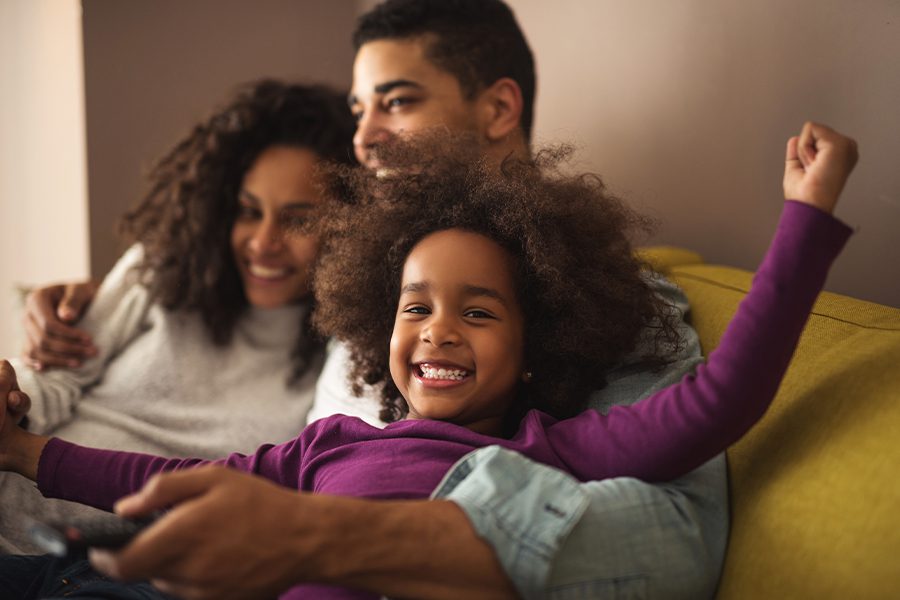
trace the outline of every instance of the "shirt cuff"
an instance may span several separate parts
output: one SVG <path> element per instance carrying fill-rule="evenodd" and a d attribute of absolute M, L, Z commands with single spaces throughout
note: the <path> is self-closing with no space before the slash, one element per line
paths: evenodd
<path fill-rule="evenodd" d="M 481 537 L 491 544 L 504 569 L 524 599 L 543 597 L 552 562 L 562 543 L 587 508 L 589 499 L 577 480 L 561 471 L 535 463 L 514 452 L 495 446 L 489 446 L 471 453 L 456 463 L 433 492 L 432 497 L 451 500 L 462 508 Z"/>

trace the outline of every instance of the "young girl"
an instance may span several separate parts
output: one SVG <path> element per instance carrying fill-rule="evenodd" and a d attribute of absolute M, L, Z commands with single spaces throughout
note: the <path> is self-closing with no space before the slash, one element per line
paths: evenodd
<path fill-rule="evenodd" d="M 29 430 L 80 443 L 173 456 L 193 455 L 214 458 L 239 448 L 250 452 L 266 440 L 292 437 L 305 424 L 322 360 L 322 343 L 310 330 L 310 270 L 319 246 L 314 236 L 284 236 L 284 228 L 306 217 L 321 195 L 313 174 L 319 160 L 349 162 L 354 125 L 342 96 L 324 88 L 263 81 L 243 87 L 228 104 L 200 123 L 157 163 L 150 175 L 149 190 L 143 201 L 123 220 L 124 231 L 134 243 L 106 278 L 83 324 L 96 340 L 101 353 L 77 369 L 36 371 L 17 364 L 20 384 L 32 399 Z M 21 479 L 3 474 L 0 478 L 0 553 L 37 551 L 27 534 L 30 518 L 63 518 L 84 507 L 45 500 Z"/>
<path fill-rule="evenodd" d="M 620 203 L 607 197 L 596 180 L 548 175 L 535 165 L 505 164 L 502 172 L 453 160 L 418 171 L 379 179 L 360 172 L 340 181 L 355 192 L 356 205 L 333 205 L 323 220 L 325 249 L 315 280 L 320 307 L 315 323 L 350 344 L 357 381 L 383 386 L 384 415 L 394 422 L 381 430 L 341 415 L 313 423 L 289 443 L 263 446 L 252 456 L 233 454 L 221 462 L 298 490 L 381 498 L 426 497 L 456 460 L 474 448 L 496 443 L 565 470 L 583 481 L 623 475 L 654 481 L 673 479 L 732 444 L 761 416 L 773 396 L 829 266 L 849 235 L 849 229 L 829 215 L 855 160 L 855 144 L 826 128 L 810 124 L 789 142 L 785 186 L 788 201 L 773 242 L 750 291 L 716 350 L 697 374 L 630 407 L 613 407 L 606 416 L 590 410 L 569 418 L 604 377 L 602 372 L 626 356 L 642 328 L 657 323 L 661 344 L 673 343 L 653 297 L 647 290 L 622 228 L 635 219 Z M 141 488 L 153 473 L 203 464 L 199 459 L 179 460 L 91 449 L 21 431 L 7 419 L 0 430 L 0 466 L 36 480 L 41 492 L 108 508 L 120 497 Z M 321 586 L 296 586 L 282 597 L 371 597 Z M 604 306 L 601 315 L 584 307 Z"/>

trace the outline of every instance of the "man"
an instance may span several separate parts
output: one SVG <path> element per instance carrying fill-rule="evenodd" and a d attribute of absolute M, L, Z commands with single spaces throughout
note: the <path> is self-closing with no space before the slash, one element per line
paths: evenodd
<path fill-rule="evenodd" d="M 547 590 L 592 597 L 633 596 L 708 597 L 713 594 L 724 551 L 727 524 L 723 457 L 719 458 L 681 480 L 661 487 L 625 479 L 579 485 L 566 475 L 492 447 L 471 454 L 451 471 L 431 501 L 378 502 L 300 494 L 249 476 L 213 467 L 161 476 L 117 508 L 127 515 L 175 504 L 165 518 L 117 554 L 94 554 L 95 565 L 116 577 L 151 577 L 163 589 L 188 598 L 260 597 L 275 593 L 297 582 L 312 581 L 359 587 L 391 596 L 424 598 L 539 597 Z M 532 55 L 510 10 L 500 0 L 390 0 L 362 16 L 353 39 L 357 48 L 350 105 L 359 122 L 354 144 L 360 164 L 390 174 L 390 165 L 383 164 L 378 150 L 397 137 L 436 127 L 473 132 L 486 155 L 498 162 L 510 154 L 528 156 L 535 86 Z M 687 346 L 662 374 L 625 368 L 610 375 L 610 385 L 594 398 L 598 407 L 636 400 L 676 379 L 698 359 L 696 337 L 687 329 Z M 322 374 L 313 417 L 337 411 L 360 413 L 359 402 L 346 405 L 346 354 L 337 347 Z M 662 292 L 679 301 L 683 300 L 663 282 L 657 282 Z M 46 328 L 68 333 L 57 324 Z"/>

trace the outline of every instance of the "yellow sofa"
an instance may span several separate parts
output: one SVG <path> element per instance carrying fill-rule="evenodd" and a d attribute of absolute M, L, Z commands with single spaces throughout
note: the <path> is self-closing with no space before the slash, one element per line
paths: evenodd
<path fill-rule="evenodd" d="M 775 401 L 761 422 L 727 452 L 730 490 L 731 531 L 718 599 L 755 599 L 832 598 L 849 599 L 900 598 L 900 310 L 831 293 L 823 293 L 818 299 Z M 697 254 L 677 248 L 659 247 L 645 250 L 647 260 L 683 288 L 691 304 L 690 320 L 699 334 L 704 355 L 714 349 L 737 306 L 749 289 L 752 273 L 738 269 L 704 264 Z M 872 276 L 891 276 L 889 270 Z"/>

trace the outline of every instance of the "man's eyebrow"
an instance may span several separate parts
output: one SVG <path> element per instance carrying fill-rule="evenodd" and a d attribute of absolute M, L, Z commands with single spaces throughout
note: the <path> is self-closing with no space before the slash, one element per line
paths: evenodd
<path fill-rule="evenodd" d="M 410 87 L 418 89 L 422 89 L 424 87 L 418 83 L 411 80 L 401 79 L 397 79 L 378 84 L 374 86 L 374 92 L 377 94 L 385 94 L 399 87 Z M 358 97 L 354 94 L 351 93 L 348 97 L 348 105 L 352 106 L 358 102 Z"/>

